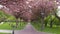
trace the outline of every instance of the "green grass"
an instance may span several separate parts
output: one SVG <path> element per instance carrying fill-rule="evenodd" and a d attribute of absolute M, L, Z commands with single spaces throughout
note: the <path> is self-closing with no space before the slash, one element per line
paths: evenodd
<path fill-rule="evenodd" d="M 51 27 L 53 28 L 46 27 L 44 30 L 44 32 L 48 32 L 58 34 L 60 34 L 60 27 Z"/>
<path fill-rule="evenodd" d="M 53 26 L 51 29 L 48 25 L 46 28 L 45 26 L 45 29 L 41 32 L 46 32 L 54 34 L 60 34 L 60 27 Z M 39 31 L 41 31 L 40 26 L 41 26 L 40 23 L 32 23 L 33 26 Z"/>
<path fill-rule="evenodd" d="M 9 33 L 0 33 L 1 34 L 11 34 Z"/>
<path fill-rule="evenodd" d="M 13 29 L 11 25 L 9 25 L 9 23 L 5 23 L 1 25 L 0 24 L 0 29 L 5 30 L 12 30 Z M 26 24 L 25 22 L 21 22 L 21 24 L 20 22 L 17 29 L 16 27 L 16 30 L 20 30 L 23 29 Z M 10 23 L 11 24 L 13 24 L 15 26 L 16 23 L 12 22 L 14 23 Z"/>
<path fill-rule="evenodd" d="M 3 23 L 5 24 L 0 25 L 0 29 L 8 29 L 6 30 L 11 29 L 12 29 L 10 25 L 7 23 Z"/>

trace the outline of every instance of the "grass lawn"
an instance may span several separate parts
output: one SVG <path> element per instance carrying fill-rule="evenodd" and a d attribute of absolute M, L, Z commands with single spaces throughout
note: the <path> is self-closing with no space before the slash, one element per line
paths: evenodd
<path fill-rule="evenodd" d="M 45 27 L 45 29 L 41 32 L 46 32 L 54 34 L 60 34 L 60 27 L 56 27 L 54 26 L 51 28 L 49 26 Z M 40 28 L 40 23 L 32 23 L 35 28 L 39 31 L 41 31 Z"/>
<path fill-rule="evenodd" d="M 9 23 L 4 23 L 5 24 L 0 25 L 0 31 L 1 29 L 4 30 L 12 30 L 13 29 L 11 25 L 9 25 Z M 18 28 L 15 29 L 18 30 L 23 29 L 26 24 L 25 22 L 21 22 L 22 23 L 19 23 Z M 17 23 L 10 23 L 11 24 L 15 25 Z"/>
<path fill-rule="evenodd" d="M 1 34 L 11 34 L 9 33 L 0 33 Z"/>
<path fill-rule="evenodd" d="M 48 32 L 56 34 L 60 34 L 60 27 L 54 27 L 52 28 L 46 27 L 44 31 L 44 32 Z"/>

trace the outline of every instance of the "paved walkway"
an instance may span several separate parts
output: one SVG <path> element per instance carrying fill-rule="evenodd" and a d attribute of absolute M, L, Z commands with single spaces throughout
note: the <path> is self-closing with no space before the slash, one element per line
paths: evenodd
<path fill-rule="evenodd" d="M 48 33 L 42 32 L 38 32 L 29 22 L 23 30 L 15 31 L 15 34 L 50 34 Z"/>
<path fill-rule="evenodd" d="M 42 32 L 38 32 L 29 22 L 23 30 L 16 30 L 15 29 L 14 34 L 50 34 L 48 33 Z M 12 30 L 0 30 L 0 32 L 5 33 L 12 33 Z"/>

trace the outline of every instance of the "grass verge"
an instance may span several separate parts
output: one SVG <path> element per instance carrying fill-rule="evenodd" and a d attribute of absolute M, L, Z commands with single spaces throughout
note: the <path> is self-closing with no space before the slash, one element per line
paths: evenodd
<path fill-rule="evenodd" d="M 60 34 L 60 27 L 56 27 L 54 26 L 51 28 L 49 26 L 45 27 L 45 29 L 41 32 L 46 32 L 54 34 Z M 32 23 L 33 26 L 39 31 L 41 31 L 40 26 L 41 26 L 40 23 Z"/>
<path fill-rule="evenodd" d="M 16 23 L 14 22 L 12 23 L 8 22 L 10 23 L 7 22 L 1 25 L 0 26 L 0 30 L 12 30 L 13 29 L 12 24 L 15 26 Z M 23 29 L 26 24 L 25 22 L 22 22 L 18 24 L 18 28 L 14 28 L 17 30 L 19 30 Z"/>
<path fill-rule="evenodd" d="M 9 33 L 0 33 L 1 34 L 11 34 Z"/>

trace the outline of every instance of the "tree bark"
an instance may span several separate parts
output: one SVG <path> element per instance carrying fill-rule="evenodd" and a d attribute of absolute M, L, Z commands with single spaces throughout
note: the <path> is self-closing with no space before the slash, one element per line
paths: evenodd
<path fill-rule="evenodd" d="M 44 30 L 44 18 L 41 18 L 41 31 Z"/>
<path fill-rule="evenodd" d="M 55 19 L 56 18 L 52 19 L 52 15 L 51 17 L 50 20 L 51 18 L 50 24 L 50 28 L 54 27 L 53 26 L 53 22 Z"/>
<path fill-rule="evenodd" d="M 45 22 L 45 27 L 47 27 L 47 22 Z"/>
<path fill-rule="evenodd" d="M 52 28 L 53 24 L 52 20 L 50 23 L 50 28 Z"/>
<path fill-rule="evenodd" d="M 16 29 L 18 26 L 18 19 L 16 19 Z"/>

